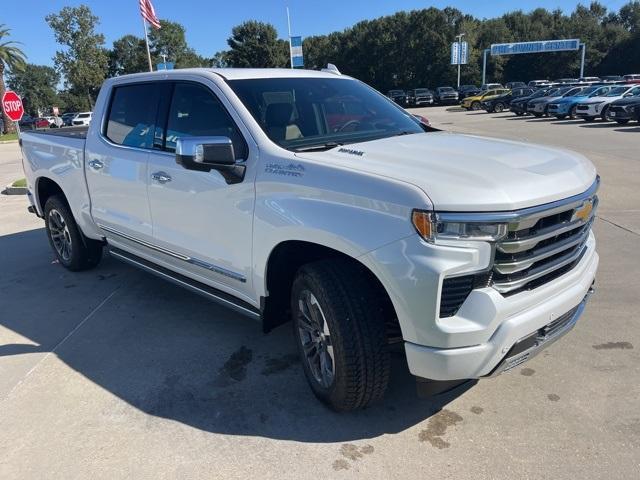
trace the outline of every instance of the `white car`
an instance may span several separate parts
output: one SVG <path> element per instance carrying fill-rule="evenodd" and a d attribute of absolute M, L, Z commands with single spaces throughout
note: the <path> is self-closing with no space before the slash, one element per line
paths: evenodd
<path fill-rule="evenodd" d="M 606 121 L 611 120 L 608 115 L 609 107 L 612 102 L 628 96 L 633 96 L 640 93 L 640 85 L 625 85 L 612 88 L 608 93 L 602 96 L 592 97 L 578 104 L 576 108 L 576 116 L 590 122 L 599 117 Z"/>
<path fill-rule="evenodd" d="M 105 80 L 95 105 L 96 119 L 85 132 L 62 130 L 50 134 L 24 132 L 21 144 L 32 212 L 44 219 L 49 242 L 61 266 L 73 271 L 97 267 L 105 246 L 112 256 L 189 289 L 262 323 L 265 332 L 289 320 L 306 377 L 315 396 L 340 412 L 365 407 L 383 396 L 389 381 L 391 344 L 402 345 L 411 374 L 444 388 L 513 369 L 571 330 L 583 313 L 599 263 L 591 228 L 598 202 L 599 178 L 592 163 L 579 154 L 544 146 L 438 131 L 425 125 L 389 99 L 358 80 L 337 73 L 284 69 L 200 69 L 173 70 L 121 76 Z M 554 381 L 566 374 L 566 369 L 555 367 Z"/>
<path fill-rule="evenodd" d="M 92 112 L 82 112 L 80 113 L 79 113 L 73 118 L 72 123 L 73 126 L 86 126 L 90 125 L 92 117 Z"/>

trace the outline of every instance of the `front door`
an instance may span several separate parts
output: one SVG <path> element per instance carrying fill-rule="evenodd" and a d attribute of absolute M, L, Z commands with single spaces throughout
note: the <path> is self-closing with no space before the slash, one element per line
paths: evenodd
<path fill-rule="evenodd" d="M 254 143 L 248 144 L 233 118 L 211 88 L 200 83 L 190 82 L 174 82 L 167 93 L 166 127 L 155 135 L 158 149 L 149 154 L 149 200 L 153 222 L 153 235 L 155 244 L 168 251 L 162 260 L 174 270 L 225 291 L 242 296 L 248 301 L 255 303 L 255 298 L 251 294 L 252 223 L 255 198 L 253 176 L 257 150 Z M 248 167 L 243 181 L 230 185 L 220 172 L 213 170 L 208 172 L 188 170 L 176 163 L 175 155 L 176 139 L 191 136 L 224 136 L 232 139 L 237 161 L 245 161 Z"/>

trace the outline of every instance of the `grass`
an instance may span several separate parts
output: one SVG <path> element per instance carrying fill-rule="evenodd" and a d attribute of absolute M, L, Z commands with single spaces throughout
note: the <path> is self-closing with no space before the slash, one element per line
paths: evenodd
<path fill-rule="evenodd" d="M 0 137 L 0 142 L 7 141 L 18 140 L 18 137 L 17 133 L 10 133 L 12 134 L 8 134 L 2 135 Z"/>
<path fill-rule="evenodd" d="M 26 187 L 26 179 L 22 178 L 24 179 L 20 179 L 13 182 L 12 187 Z"/>

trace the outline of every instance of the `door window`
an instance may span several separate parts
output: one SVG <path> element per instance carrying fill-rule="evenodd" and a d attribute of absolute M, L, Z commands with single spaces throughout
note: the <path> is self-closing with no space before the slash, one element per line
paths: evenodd
<path fill-rule="evenodd" d="M 236 160 L 247 159 L 248 148 L 240 132 L 224 107 L 211 91 L 202 85 L 191 83 L 176 83 L 168 115 L 165 149 L 169 151 L 175 151 L 177 139 L 182 137 L 201 136 L 221 136 L 230 138 L 233 144 Z"/>
<path fill-rule="evenodd" d="M 114 89 L 111 101 L 105 135 L 109 140 L 119 145 L 142 148 L 152 148 L 152 133 L 156 112 L 156 85 L 147 83 L 121 86 Z M 76 118 L 90 118 L 91 113 L 79 114 Z"/>

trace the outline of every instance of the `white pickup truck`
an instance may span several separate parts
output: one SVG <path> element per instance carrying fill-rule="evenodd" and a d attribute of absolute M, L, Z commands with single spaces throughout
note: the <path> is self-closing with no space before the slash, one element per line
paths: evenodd
<path fill-rule="evenodd" d="M 450 384 L 495 375 L 519 365 L 571 329 L 582 313 L 599 263 L 591 227 L 596 208 L 599 179 L 593 165 L 579 154 L 539 146 L 435 131 L 365 84 L 336 72 L 265 69 L 192 69 L 130 75 L 107 80 L 100 91 L 90 128 L 23 134 L 21 142 L 32 212 L 44 219 L 49 240 L 60 263 L 72 271 L 96 267 L 106 246 L 111 255 L 213 299 L 263 323 L 265 332 L 291 319 L 305 374 L 314 393 L 334 409 L 344 411 L 363 407 L 383 396 L 389 380 L 390 349 L 403 345 L 409 369 L 416 377 Z"/>

